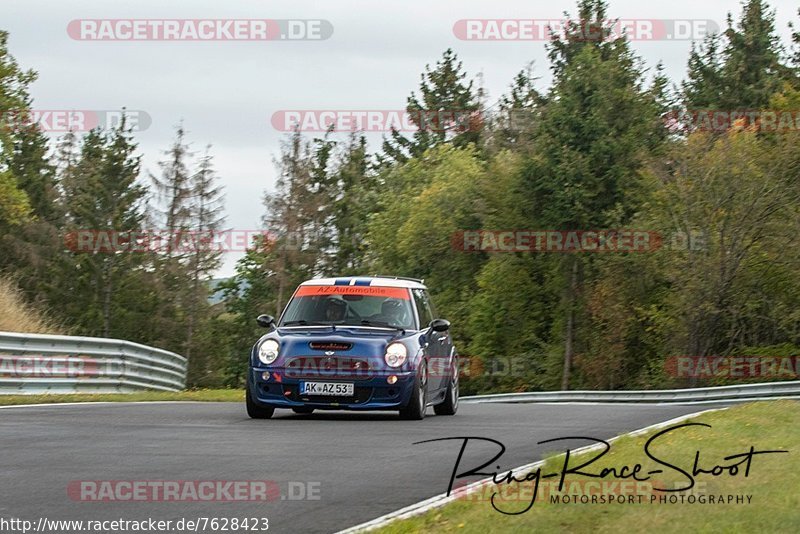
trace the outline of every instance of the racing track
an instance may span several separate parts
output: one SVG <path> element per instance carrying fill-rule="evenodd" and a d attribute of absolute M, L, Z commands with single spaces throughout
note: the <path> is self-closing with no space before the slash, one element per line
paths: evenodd
<path fill-rule="evenodd" d="M 414 441 L 453 436 L 476 436 L 497 438 L 508 446 L 500 466 L 505 470 L 537 460 L 545 450 L 537 441 L 572 435 L 606 438 L 710 407 L 706 406 L 489 404 L 462 404 L 456 417 L 428 416 L 424 421 L 400 421 L 395 413 L 326 412 L 303 416 L 279 410 L 271 421 L 248 420 L 242 403 L 112 403 L 106 404 L 0 408 L 2 463 L 0 487 L 0 517 L 36 520 L 42 515 L 50 519 L 174 519 L 199 517 L 269 517 L 270 532 L 332 532 L 363 522 L 446 491 L 460 442 L 440 442 L 413 446 Z M 68 482 L 78 480 L 275 480 L 285 495 L 288 481 L 319 482 L 319 500 L 276 500 L 269 502 L 178 503 L 174 502 L 82 502 L 71 500 L 67 493 Z M 495 449 L 470 445 L 461 466 L 475 466 Z"/>

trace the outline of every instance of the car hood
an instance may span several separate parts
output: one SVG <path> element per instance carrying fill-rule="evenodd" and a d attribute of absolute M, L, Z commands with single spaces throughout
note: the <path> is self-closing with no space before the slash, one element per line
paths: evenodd
<path fill-rule="evenodd" d="M 280 353 L 282 359 L 300 356 L 319 356 L 328 355 L 331 351 L 337 356 L 342 356 L 358 358 L 369 357 L 383 358 L 387 346 L 390 342 L 409 336 L 409 333 L 385 329 L 377 329 L 346 326 L 338 326 L 334 329 L 326 327 L 302 327 L 280 328 L 269 336 L 279 340 L 281 346 Z M 349 349 L 335 345 L 339 344 L 349 345 Z M 334 347 L 326 347 L 324 343 L 331 343 Z M 317 343 L 324 344 L 317 347 Z"/>

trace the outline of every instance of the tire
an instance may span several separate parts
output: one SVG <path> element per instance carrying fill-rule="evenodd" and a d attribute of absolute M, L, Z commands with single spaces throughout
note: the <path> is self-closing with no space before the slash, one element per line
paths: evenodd
<path fill-rule="evenodd" d="M 418 375 L 414 382 L 411 398 L 407 406 L 400 409 L 400 418 L 406 420 L 420 420 L 424 419 L 427 406 L 427 370 L 424 361 Z"/>
<path fill-rule="evenodd" d="M 434 406 L 434 411 L 436 415 L 442 415 L 451 416 L 456 414 L 458 407 L 459 397 L 458 371 L 456 366 L 455 376 L 452 377 L 445 394 L 445 400 L 441 403 Z"/>
<path fill-rule="evenodd" d="M 266 406 L 257 402 L 253 397 L 250 384 L 248 382 L 246 390 L 246 408 L 248 416 L 253 419 L 268 419 L 273 416 L 275 408 L 271 406 Z"/>
<path fill-rule="evenodd" d="M 311 414 L 314 412 L 314 408 L 308 407 L 302 406 L 304 407 L 295 407 L 291 408 L 293 412 L 297 413 L 298 414 Z"/>

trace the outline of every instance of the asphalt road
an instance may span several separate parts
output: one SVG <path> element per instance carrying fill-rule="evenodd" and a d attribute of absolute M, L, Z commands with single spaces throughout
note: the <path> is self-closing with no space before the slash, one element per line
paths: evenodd
<path fill-rule="evenodd" d="M 203 518 L 268 517 L 271 532 L 334 532 L 445 492 L 461 442 L 443 442 L 413 445 L 415 441 L 454 436 L 481 436 L 501 440 L 508 448 L 499 463 L 504 470 L 538 460 L 546 448 L 535 444 L 541 440 L 576 435 L 606 438 L 706 408 L 688 406 L 484 404 L 462 404 L 456 417 L 429 417 L 422 421 L 402 421 L 393 413 L 326 412 L 303 416 L 280 410 L 272 420 L 250 420 L 239 403 L 175 403 L 72 405 L 0 409 L 0 518 L 79 520 L 175 520 Z M 87 480 L 274 480 L 283 497 L 266 502 L 146 502 L 138 501 L 84 502 L 67 492 L 70 482 Z M 494 448 L 470 444 L 461 465 L 477 467 L 479 459 L 488 460 Z M 301 499 L 303 493 L 311 493 L 312 499 Z"/>

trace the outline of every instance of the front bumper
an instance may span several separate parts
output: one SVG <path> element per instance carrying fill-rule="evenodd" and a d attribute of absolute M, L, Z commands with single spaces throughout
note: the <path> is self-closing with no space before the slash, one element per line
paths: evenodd
<path fill-rule="evenodd" d="M 318 409 L 347 410 L 393 410 L 406 406 L 411 398 L 414 385 L 415 373 L 407 370 L 385 371 L 370 371 L 369 376 L 352 375 L 348 376 L 340 373 L 333 376 L 322 373 L 314 375 L 293 376 L 292 372 L 280 367 L 249 367 L 248 380 L 256 401 L 262 404 L 280 408 L 307 407 Z M 300 395 L 300 383 L 305 381 L 354 383 L 354 395 L 351 397 Z M 397 383 L 389 384 L 386 379 L 393 375 L 397 377 Z M 269 373 L 269 378 L 264 378 L 264 372 Z"/>

